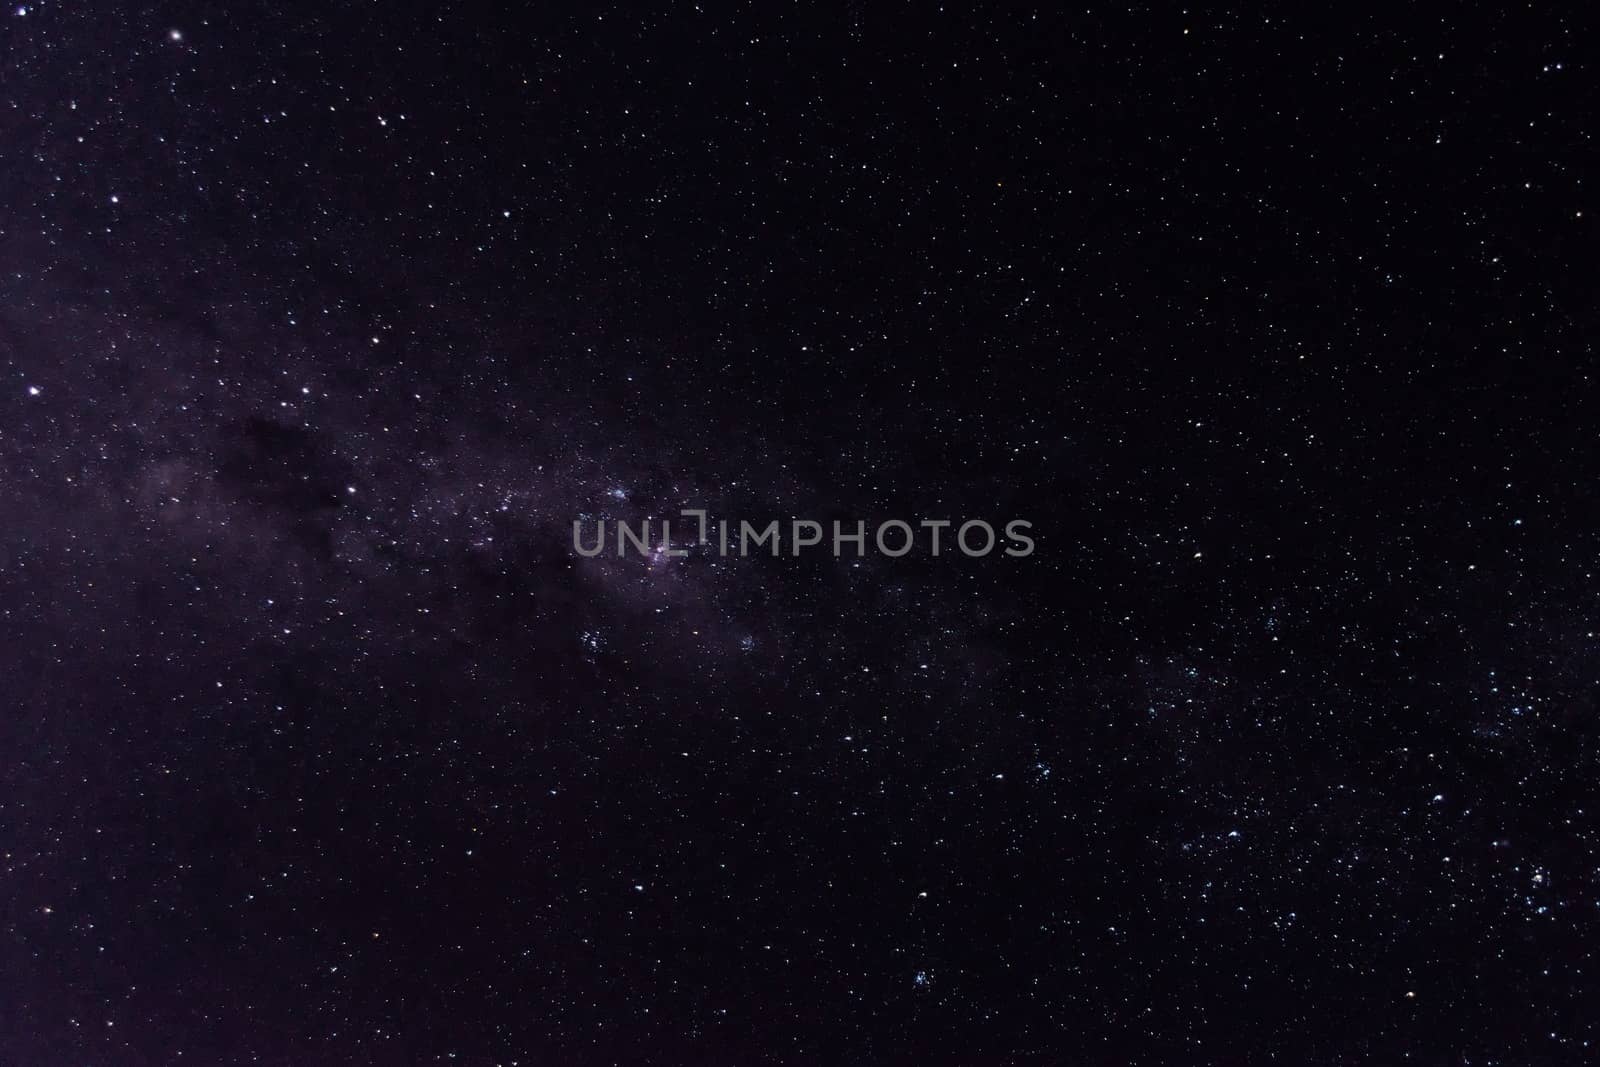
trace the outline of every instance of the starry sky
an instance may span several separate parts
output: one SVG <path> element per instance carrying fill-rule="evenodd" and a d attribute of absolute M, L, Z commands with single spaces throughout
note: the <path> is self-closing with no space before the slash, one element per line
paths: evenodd
<path fill-rule="evenodd" d="M 0 1063 L 8 1065 L 337 1064 L 1586 1064 L 1600 1057 L 1600 573 L 1596 377 L 1593 33 L 1577 10 L 888 5 L 133 4 L 31 0 L 0 14 Z M 673 516 L 686 507 L 734 519 L 1032 521 L 1031 556 L 579 557 L 572 521 Z"/>

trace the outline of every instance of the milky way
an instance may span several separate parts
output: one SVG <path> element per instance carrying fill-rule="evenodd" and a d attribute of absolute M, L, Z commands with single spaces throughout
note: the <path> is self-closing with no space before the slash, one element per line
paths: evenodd
<path fill-rule="evenodd" d="M 1596 449 L 1592 61 L 1575 14 L 1056 10 L 679 5 L 652 15 L 608 6 L 514 13 L 482 6 L 37 4 L 0 18 L 0 1064 L 1583 1064 L 1596 1058 L 1600 892 Z M 677 536 L 683 509 L 750 522 L 1030 521 L 1031 554 L 720 553 Z M 667 519 L 686 554 L 575 552 L 572 525 Z"/>

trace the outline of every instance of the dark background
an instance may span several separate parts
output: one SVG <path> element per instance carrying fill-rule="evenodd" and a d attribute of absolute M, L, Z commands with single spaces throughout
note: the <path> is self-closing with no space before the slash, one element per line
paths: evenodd
<path fill-rule="evenodd" d="M 0 1064 L 1582 1064 L 1598 1057 L 1600 896 L 1595 340 L 1594 37 L 1577 10 L 993 7 L 894 4 L 511 8 L 472 5 L 36 3 L 0 19 Z M 735 520 L 1031 519 L 1039 548 L 1030 558 L 578 560 L 569 546 L 572 519 L 672 514 L 686 506 Z"/>

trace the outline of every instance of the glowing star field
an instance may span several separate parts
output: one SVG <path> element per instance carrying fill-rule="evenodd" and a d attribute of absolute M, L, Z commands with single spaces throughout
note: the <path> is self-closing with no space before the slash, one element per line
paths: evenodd
<path fill-rule="evenodd" d="M 28 1067 L 414 1065 L 1508 1065 L 1600 1063 L 1600 415 L 1595 384 L 1594 33 L 1578 7 L 971 9 L 953 5 L 124 4 L 30 0 L 0 16 L 0 1062 Z"/>

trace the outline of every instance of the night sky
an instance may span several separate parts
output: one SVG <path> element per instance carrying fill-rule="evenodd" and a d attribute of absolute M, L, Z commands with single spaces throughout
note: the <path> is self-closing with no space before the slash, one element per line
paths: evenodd
<path fill-rule="evenodd" d="M 0 1058 L 5 1067 L 190 1065 L 1577 1064 L 1600 1062 L 1600 521 L 1597 373 L 1594 33 L 1575 6 L 1202 9 L 682 3 L 643 7 L 29 1 L 0 12 Z M 674 517 L 686 507 L 735 521 L 1030 520 L 1031 556 L 867 552 L 583 558 L 572 523 Z"/>

